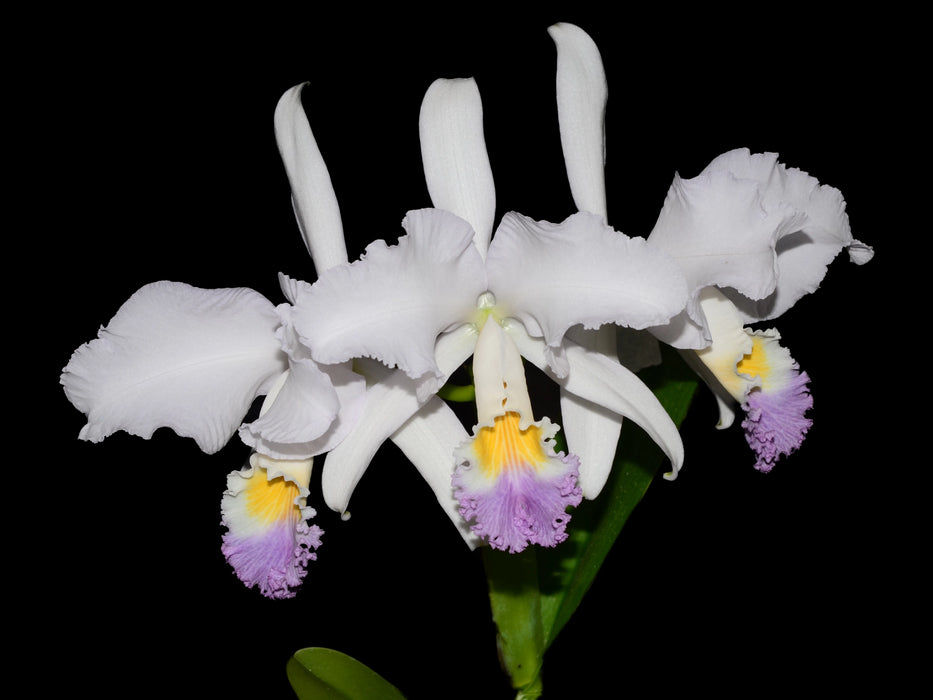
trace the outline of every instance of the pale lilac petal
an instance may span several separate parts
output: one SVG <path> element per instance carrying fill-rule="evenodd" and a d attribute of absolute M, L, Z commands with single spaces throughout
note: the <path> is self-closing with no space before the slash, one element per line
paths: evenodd
<path fill-rule="evenodd" d="M 799 372 L 799 367 L 787 353 L 786 357 L 791 361 L 786 371 L 786 376 L 779 387 L 764 387 L 751 391 L 743 408 L 747 414 L 742 424 L 748 444 L 756 453 L 756 469 L 763 472 L 769 472 L 780 458 L 793 452 L 800 447 L 812 423 L 805 415 L 814 403 L 808 387 L 809 379 L 808 374 Z"/>
<path fill-rule="evenodd" d="M 357 262 L 332 268 L 297 299 L 294 318 L 296 329 L 316 360 L 333 365 L 355 357 L 370 357 L 400 368 L 413 379 L 424 379 L 433 391 L 439 387 L 442 376 L 434 358 L 435 342 L 440 333 L 472 320 L 478 297 L 487 288 L 482 259 L 472 242 L 472 229 L 465 221 L 443 210 L 432 209 L 409 212 L 403 223 L 408 233 L 400 238 L 398 245 L 389 247 L 382 240 L 369 245 L 364 257 Z"/>
<path fill-rule="evenodd" d="M 312 461 L 279 461 L 254 453 L 251 457 L 249 466 L 228 476 L 227 487 L 222 500 L 222 524 L 227 530 L 223 537 L 222 552 L 246 587 L 258 586 L 263 596 L 279 599 L 292 597 L 306 575 L 308 563 L 316 559 L 315 550 L 320 546 L 323 530 L 307 522 L 315 516 L 315 511 L 306 504 Z"/>
<path fill-rule="evenodd" d="M 683 464 L 684 448 L 678 429 L 651 390 L 632 372 L 601 354 L 586 349 L 568 339 L 564 339 L 564 353 L 569 366 L 568 374 L 562 378 L 547 367 L 544 341 L 532 337 L 516 322 L 506 328 L 522 355 L 533 364 L 546 371 L 553 380 L 570 392 L 637 423 L 659 446 L 669 458 L 673 469 L 664 478 L 673 479 Z M 608 467 L 603 462 L 592 465 L 580 464 L 580 481 L 586 498 L 596 498 L 608 476 Z M 567 431 L 568 448 L 573 452 L 576 448 L 577 436 Z"/>
<path fill-rule="evenodd" d="M 98 338 L 77 349 L 60 378 L 70 401 L 89 418 L 79 437 L 96 443 L 120 429 L 148 439 L 158 427 L 169 427 L 181 436 L 194 438 L 201 449 L 209 453 L 219 450 L 232 436 L 255 398 L 266 393 L 276 378 L 288 367 L 286 357 L 275 335 L 281 320 L 274 306 L 259 294 L 246 288 L 207 290 L 171 282 L 158 282 L 143 287 L 124 304 Z"/>
<path fill-rule="evenodd" d="M 318 274 L 334 266 L 345 263 L 348 259 L 338 203 L 326 165 L 315 140 L 301 102 L 301 93 L 305 83 L 294 87 L 284 93 L 276 107 L 274 120 L 276 141 L 290 183 L 293 206 L 299 228 L 310 253 Z"/>
<path fill-rule="evenodd" d="M 591 212 L 606 221 L 607 213 L 604 174 L 605 152 L 605 138 L 604 121 L 608 90 L 604 69 L 599 51 L 592 39 L 577 26 L 565 23 L 552 25 L 548 30 L 557 47 L 557 104 L 561 141 L 571 192 L 578 210 Z"/>
<path fill-rule="evenodd" d="M 420 409 L 429 397 L 418 397 L 418 383 L 399 370 L 391 370 L 378 363 L 369 363 L 364 372 L 369 383 L 362 412 L 345 439 L 327 454 L 322 473 L 322 491 L 326 504 L 336 512 L 345 513 L 354 489 L 381 445 Z M 469 326 L 441 336 L 438 342 L 437 356 L 443 379 L 450 375 L 469 357 L 476 342 L 476 332 Z"/>
<path fill-rule="evenodd" d="M 454 451 L 469 435 L 452 409 L 435 395 L 391 436 L 393 443 L 402 450 L 434 492 L 440 505 L 451 520 L 471 550 L 482 542 L 471 530 L 459 511 L 459 504 L 454 497 L 451 479 L 454 469 Z"/>
<path fill-rule="evenodd" d="M 490 289 L 496 295 L 497 313 L 519 319 L 532 335 L 543 337 L 548 347 L 548 364 L 559 374 L 566 373 L 566 363 L 561 357 L 561 341 L 568 329 L 577 324 L 591 330 L 609 322 L 637 329 L 662 324 L 684 308 L 687 298 L 686 283 L 676 264 L 664 254 L 649 247 L 643 239 L 626 237 L 607 226 L 595 215 L 581 211 L 559 224 L 538 222 L 514 213 L 506 214 L 490 247 L 487 264 Z"/>
<path fill-rule="evenodd" d="M 474 79 L 438 79 L 429 87 L 422 104 L 419 124 L 423 165 L 429 194 L 435 207 L 449 211 L 467 221 L 474 230 L 476 248 L 484 257 L 491 238 L 495 214 L 495 187 L 484 136 L 482 102 Z"/>

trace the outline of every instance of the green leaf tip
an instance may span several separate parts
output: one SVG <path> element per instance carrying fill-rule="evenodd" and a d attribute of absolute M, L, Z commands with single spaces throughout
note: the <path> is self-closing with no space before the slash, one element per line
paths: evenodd
<path fill-rule="evenodd" d="M 287 663 L 286 671 L 290 683 L 299 700 L 405 700 L 400 691 L 374 671 L 362 663 L 343 653 L 335 650 L 317 647 L 311 647 L 298 650 Z"/>

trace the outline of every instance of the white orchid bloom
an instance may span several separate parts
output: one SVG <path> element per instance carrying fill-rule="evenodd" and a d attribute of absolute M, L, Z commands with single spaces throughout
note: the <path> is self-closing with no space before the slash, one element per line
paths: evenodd
<path fill-rule="evenodd" d="M 666 324 L 649 330 L 656 337 L 685 351 L 685 356 L 714 390 L 720 407 L 720 427 L 731 425 L 734 415 L 731 406 L 738 402 L 746 412 L 746 438 L 758 455 L 756 468 L 769 471 L 778 458 L 798 448 L 811 423 L 804 415 L 812 404 L 807 378 L 780 343 L 778 331 L 750 331 L 745 324 L 777 318 L 802 296 L 817 289 L 831 260 L 845 247 L 852 261 L 860 265 L 872 258 L 872 250 L 852 237 L 842 195 L 801 171 L 780 165 L 775 154 L 752 154 L 745 148 L 719 155 L 698 177 L 686 181 L 676 176 L 648 243 L 677 261 L 687 279 L 691 295 L 685 309 Z M 558 46 L 559 86 L 566 85 L 567 98 L 559 101 L 562 143 L 573 197 L 580 209 L 604 207 L 605 194 L 600 146 L 604 143 L 604 100 L 600 86 L 606 81 L 597 48 L 585 33 L 573 25 L 557 25 L 550 30 Z"/>
<path fill-rule="evenodd" d="M 313 457 L 333 448 L 346 436 L 362 409 L 366 381 L 346 364 L 319 364 L 298 341 L 292 326 L 292 307 L 288 303 L 277 306 L 253 290 L 243 288 L 208 290 L 165 281 L 147 285 L 132 295 L 97 338 L 77 349 L 60 377 L 68 399 L 89 418 L 78 437 L 98 442 L 120 429 L 148 439 L 159 426 L 194 439 L 207 454 L 218 451 L 238 429 L 241 439 L 255 450 L 249 467 L 230 475 L 222 507 L 226 528 L 222 550 L 242 581 L 271 597 L 291 597 L 320 541 L 320 530 L 306 522 L 315 512 L 306 505 Z M 318 272 L 347 259 L 342 229 L 330 180 L 300 105 L 300 86 L 285 94 L 277 107 L 275 121 L 278 144 L 289 175 L 300 227 Z M 240 426 L 255 398 L 267 396 L 258 419 Z M 299 283 L 280 275 L 283 294 L 292 303 Z"/>
<path fill-rule="evenodd" d="M 852 263 L 863 264 L 872 258 L 874 250 L 852 237 L 842 193 L 799 170 L 783 166 L 775 153 L 751 154 L 748 149 L 735 149 L 716 158 L 696 177 L 687 181 L 676 176 L 648 242 L 677 260 L 690 283 L 691 299 L 683 313 L 666 326 L 651 330 L 657 337 L 678 348 L 697 351 L 685 355 L 700 362 L 700 373 L 715 392 L 720 409 L 720 427 L 728 427 L 734 421 L 733 403 L 739 403 L 747 416 L 742 424 L 749 444 L 757 454 L 756 469 L 770 471 L 778 459 L 798 449 L 813 422 L 804 415 L 812 405 L 807 376 L 780 344 L 777 330 L 752 331 L 745 325 L 779 317 L 805 295 L 817 289 L 834 257 L 845 248 Z"/>
<path fill-rule="evenodd" d="M 667 453 L 675 474 L 682 464 L 683 450 L 678 431 L 651 391 L 629 371 L 566 337 L 573 326 L 594 329 L 609 322 L 642 329 L 663 323 L 683 309 L 687 292 L 680 271 L 665 255 L 649 249 L 644 240 L 628 238 L 609 229 L 598 216 L 580 212 L 559 225 L 535 221 L 514 213 L 506 214 L 493 237 L 494 193 L 482 131 L 482 106 L 474 80 L 438 80 L 427 91 L 421 113 L 422 152 L 430 195 L 446 208 L 409 211 L 402 224 L 406 232 L 393 247 L 376 240 L 359 261 L 326 271 L 314 285 L 302 288 L 295 306 L 295 328 L 316 359 L 335 364 L 354 358 L 375 358 L 391 368 L 378 396 L 368 395 L 365 413 L 373 417 L 379 430 L 367 428 L 365 439 L 348 439 L 327 457 L 339 454 L 347 474 L 362 474 L 379 445 L 434 396 L 448 378 L 472 353 L 480 423 L 465 445 L 450 444 L 447 485 L 432 483 L 440 498 L 449 497 L 452 472 L 462 515 L 472 521 L 472 530 L 494 546 L 517 552 L 529 542 L 551 545 L 565 538 L 566 506 L 579 502 L 576 457 L 554 454 L 549 442 L 556 429 L 547 419 L 534 423 L 519 355 L 534 363 L 571 394 L 638 422 Z M 328 503 L 346 506 L 355 481 L 348 479 Z M 419 420 L 430 425 L 440 413 L 419 414 Z M 456 430 L 446 432 L 447 439 L 456 439 Z"/>

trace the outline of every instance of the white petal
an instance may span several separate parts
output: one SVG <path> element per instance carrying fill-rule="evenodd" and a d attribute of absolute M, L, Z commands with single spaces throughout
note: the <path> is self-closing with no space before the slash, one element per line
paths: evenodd
<path fill-rule="evenodd" d="M 582 465 L 586 465 L 580 473 L 579 482 L 585 497 L 592 498 L 600 492 L 615 460 L 622 424 L 622 417 L 590 401 L 581 398 L 560 387 L 561 424 L 568 443 L 569 451 L 577 455 Z M 598 352 L 612 362 L 616 362 L 615 326 L 604 326 L 594 331 L 585 331 L 579 328 L 571 330 L 568 336 L 592 352 Z"/>
<path fill-rule="evenodd" d="M 428 393 L 435 391 L 442 376 L 434 357 L 435 341 L 441 333 L 464 322 L 471 322 L 479 295 L 486 289 L 483 261 L 472 242 L 472 230 L 465 221 L 443 210 L 430 209 L 410 212 L 403 223 L 409 234 L 401 237 L 397 246 L 388 247 L 382 240 L 372 243 L 360 261 L 330 269 L 296 301 L 294 319 L 297 330 L 317 361 L 333 365 L 357 357 L 371 357 L 400 368 L 413 378 L 423 378 L 431 385 Z"/>
<path fill-rule="evenodd" d="M 590 330 L 609 322 L 637 329 L 662 324 L 683 308 L 687 299 L 686 283 L 677 265 L 664 254 L 649 247 L 644 239 L 626 237 L 607 226 L 596 216 L 582 211 L 570 217 L 561 224 L 539 223 L 515 213 L 506 214 L 490 247 L 486 265 L 490 288 L 496 297 L 497 313 L 517 318 L 534 334 L 542 334 L 548 346 L 549 365 L 561 372 L 560 346 L 563 336 L 570 327 L 579 324 Z"/>
<path fill-rule="evenodd" d="M 571 24 L 562 23 L 551 26 L 548 31 L 557 46 L 557 103 L 561 141 L 571 192 L 578 210 L 590 212 L 606 220 L 607 214 L 604 175 L 605 153 L 605 138 L 604 121 L 608 90 L 604 69 L 599 51 L 592 39 L 580 28 Z"/>
<path fill-rule="evenodd" d="M 775 318 L 792 306 L 800 297 L 817 289 L 831 260 L 844 248 L 849 247 L 852 261 L 861 264 L 872 258 L 871 248 L 852 238 L 844 200 L 839 190 L 820 183 L 806 173 L 779 163 L 775 153 L 751 154 L 748 149 L 735 149 L 715 158 L 696 179 L 679 182 L 688 192 L 678 197 L 673 186 L 658 225 L 648 240 L 678 256 L 685 265 L 696 268 L 699 254 L 714 256 L 699 265 L 701 272 L 686 273 L 696 289 L 709 284 L 730 289 L 726 292 L 739 308 L 746 322 Z M 692 247 L 687 239 L 696 237 Z M 730 263 L 729 255 L 739 255 Z M 774 250 L 769 256 L 764 247 Z M 717 271 L 717 256 L 722 257 Z"/>
<path fill-rule="evenodd" d="M 381 445 L 421 408 L 427 397 L 418 397 L 417 382 L 398 370 L 390 370 L 382 365 L 370 363 L 365 372 L 369 384 L 362 413 L 344 440 L 327 454 L 322 473 L 322 493 L 328 506 L 338 512 L 345 512 L 354 489 Z M 445 335 L 439 339 L 437 352 L 438 364 L 445 379 L 468 358 L 476 342 L 476 332 L 471 328 L 464 328 Z"/>
<path fill-rule="evenodd" d="M 277 145 L 290 182 L 293 205 L 298 225 L 319 274 L 332 267 L 348 261 L 339 207 L 327 168 L 313 135 L 301 101 L 302 84 L 294 87 L 284 93 L 276 107 L 274 120 Z"/>
<path fill-rule="evenodd" d="M 788 205 L 777 202 L 766 205 L 760 182 L 737 177 L 732 172 L 708 168 L 696 177 L 685 181 L 677 175 L 669 190 L 657 222 L 648 240 L 651 245 L 665 251 L 680 264 L 693 293 L 706 286 L 733 287 L 752 299 L 764 298 L 775 289 L 778 275 L 776 245 L 780 237 L 795 230 L 804 220 L 802 213 Z"/>
<path fill-rule="evenodd" d="M 183 436 L 194 438 L 202 450 L 212 454 L 230 439 L 255 398 L 265 392 L 288 365 L 274 332 L 281 321 L 273 305 L 259 294 L 246 288 L 207 290 L 170 282 L 157 282 L 141 288 L 124 304 L 97 339 L 77 349 L 60 378 L 69 400 L 89 417 L 79 437 L 96 442 L 121 429 L 148 439 L 157 428 L 166 426 Z"/>
<path fill-rule="evenodd" d="M 740 313 L 726 296 L 714 288 L 705 289 L 700 298 L 701 307 L 714 341 L 706 348 L 695 353 L 709 371 L 700 372 L 701 377 L 708 383 L 717 395 L 724 399 L 723 389 L 736 403 L 744 403 L 747 394 L 753 386 L 759 385 L 761 381 L 745 377 L 737 372 L 736 367 L 744 356 L 752 352 L 752 341 L 745 330 Z"/>
<path fill-rule="evenodd" d="M 673 479 L 683 464 L 684 454 L 683 444 L 677 428 L 651 390 L 634 374 L 619 364 L 612 362 L 602 354 L 589 351 L 568 339 L 564 341 L 564 350 L 570 369 L 566 377 L 559 377 L 547 368 L 543 342 L 530 337 L 519 324 L 512 323 L 506 327 L 524 357 L 547 372 L 551 378 L 571 393 L 634 421 L 658 444 L 671 461 L 672 469 L 664 478 Z M 608 476 L 605 464 L 588 465 L 580 463 L 581 480 L 590 485 L 592 492 L 584 494 L 589 498 L 594 498 Z"/>
<path fill-rule="evenodd" d="M 873 252 L 871 248 L 853 239 L 843 196 L 839 189 L 826 185 L 821 185 L 817 179 L 800 170 L 777 163 L 766 180 L 760 164 L 763 159 L 777 158 L 776 154 L 751 154 L 741 150 L 725 154 L 714 162 L 718 167 L 729 167 L 744 177 L 757 178 L 765 188 L 767 201 L 785 203 L 802 212 L 806 217 L 804 223 L 790 235 L 782 238 L 777 248 L 778 281 L 776 290 L 768 298 L 754 301 L 727 291 L 746 323 L 776 318 L 795 304 L 801 297 L 818 289 L 831 261 L 845 248 L 849 249 L 851 260 L 857 264 L 863 264 L 872 258 Z"/>
<path fill-rule="evenodd" d="M 393 441 L 415 466 L 435 493 L 439 503 L 456 527 L 466 543 L 472 550 L 482 542 L 471 530 L 459 512 L 459 504 L 453 496 L 451 479 L 455 464 L 454 459 L 454 449 L 469 437 L 459 419 L 445 403 L 435 396 L 398 430 L 392 436 Z"/>
<path fill-rule="evenodd" d="M 291 362 L 286 381 L 267 410 L 255 421 L 240 428 L 241 439 L 257 451 L 277 459 L 290 460 L 306 459 L 330 450 L 346 436 L 361 414 L 365 395 L 365 379 L 351 370 L 349 363 L 338 365 L 319 365 L 309 358 Z"/>
<path fill-rule="evenodd" d="M 495 187 L 484 138 L 482 101 L 474 79 L 438 79 L 430 86 L 422 103 L 419 125 L 423 165 L 429 194 L 435 207 L 449 211 L 469 222 L 475 232 L 475 245 L 484 257 L 492 234 L 495 212 Z"/>

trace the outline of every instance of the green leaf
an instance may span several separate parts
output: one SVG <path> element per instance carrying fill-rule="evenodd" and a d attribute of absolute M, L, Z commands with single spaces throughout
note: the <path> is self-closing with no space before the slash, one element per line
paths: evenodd
<path fill-rule="evenodd" d="M 500 661 L 510 678 L 514 688 L 531 688 L 538 678 L 545 648 L 540 605 L 538 574 L 533 549 L 529 548 L 518 554 L 513 554 L 483 546 L 482 551 L 484 565 L 489 585 L 489 595 L 493 618 L 497 626 L 497 642 Z M 528 698 L 538 697 L 527 693 Z"/>
<path fill-rule="evenodd" d="M 325 648 L 312 647 L 298 650 L 288 662 L 286 670 L 290 684 L 300 700 L 404 700 L 404 696 L 392 685 L 365 665 L 341 652 Z"/>

